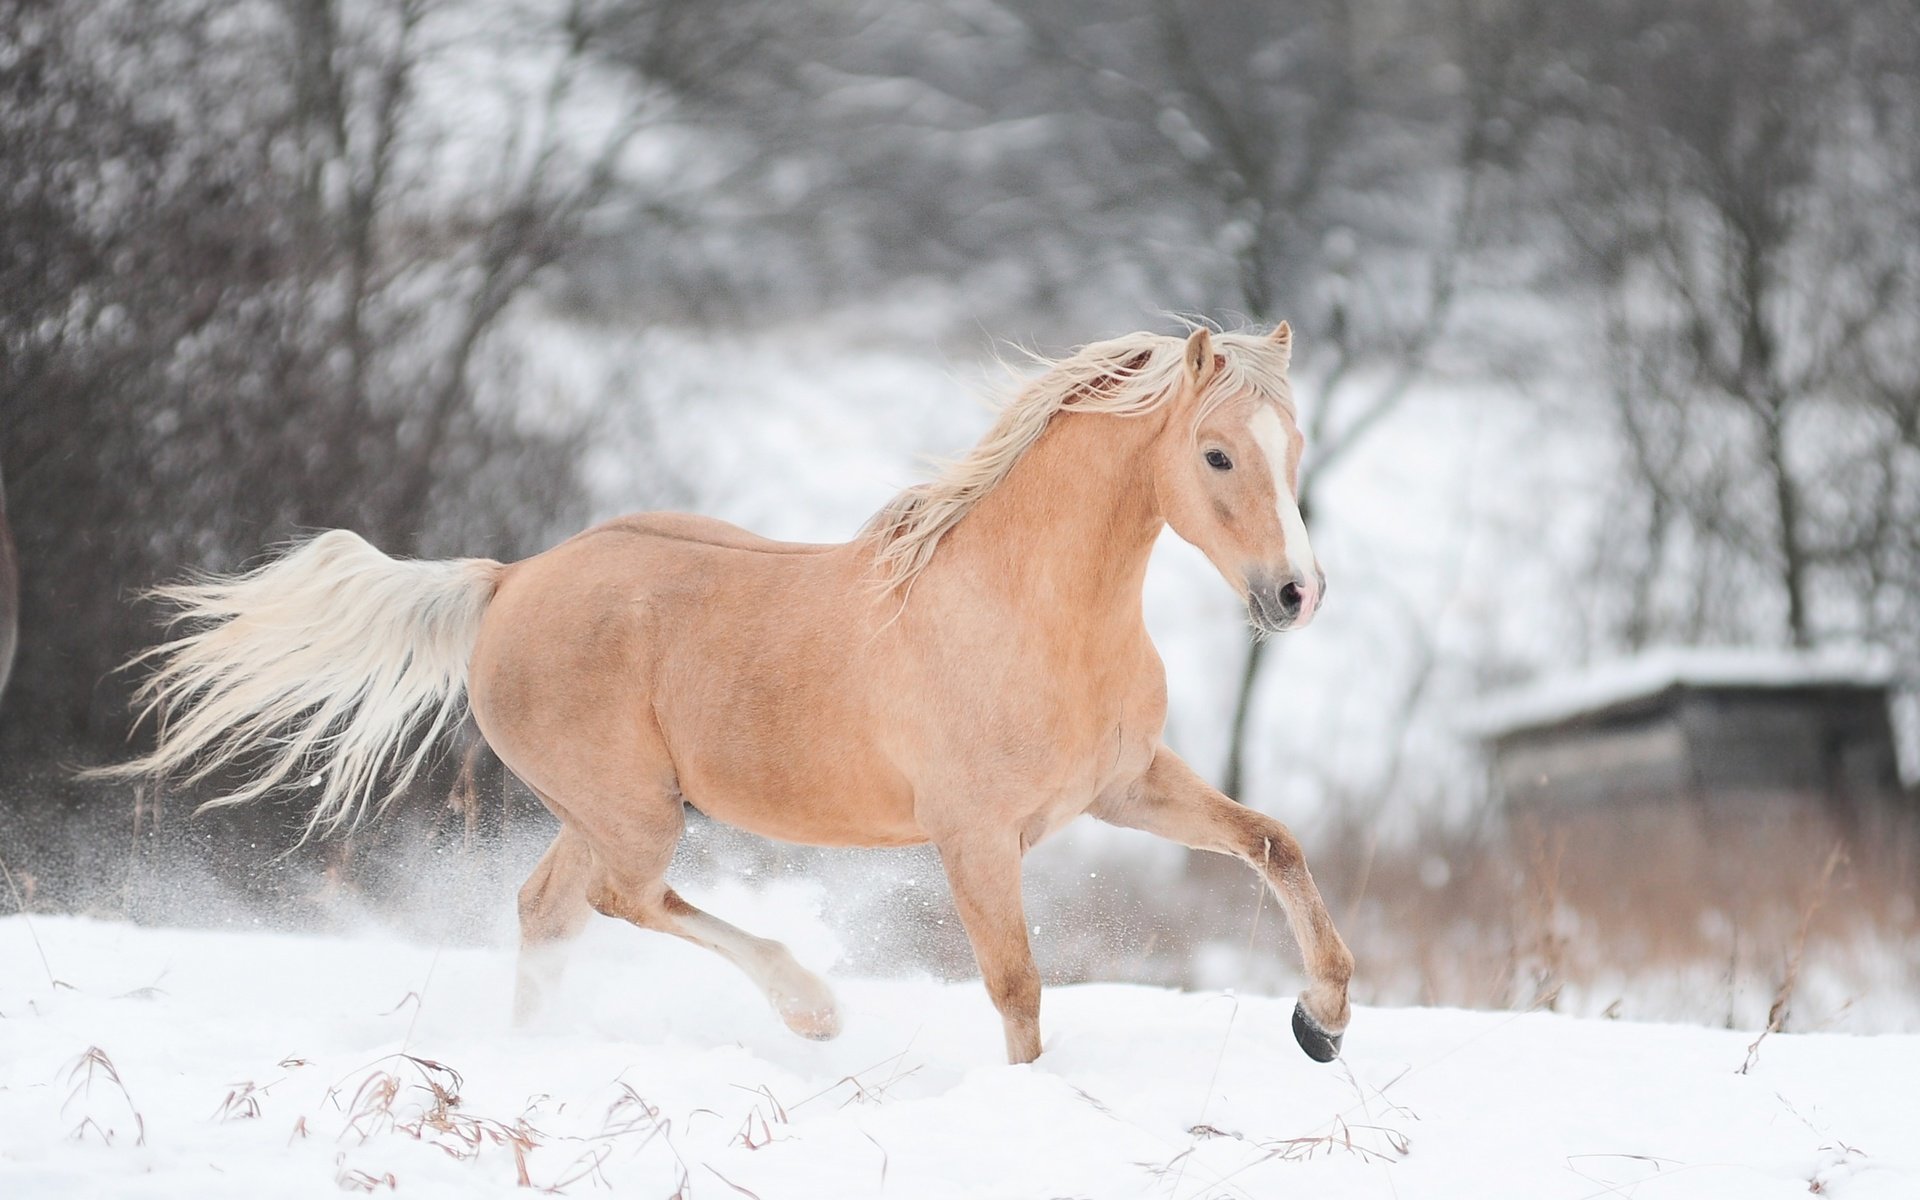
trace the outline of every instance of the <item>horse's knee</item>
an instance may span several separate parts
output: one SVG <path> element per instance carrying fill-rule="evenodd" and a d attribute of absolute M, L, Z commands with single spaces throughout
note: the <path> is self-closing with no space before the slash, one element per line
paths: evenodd
<path fill-rule="evenodd" d="M 1240 832 L 1239 847 L 1241 857 L 1258 869 L 1268 873 L 1285 873 L 1299 868 L 1304 862 L 1304 854 L 1298 842 L 1284 826 L 1260 814 L 1249 812 Z"/>

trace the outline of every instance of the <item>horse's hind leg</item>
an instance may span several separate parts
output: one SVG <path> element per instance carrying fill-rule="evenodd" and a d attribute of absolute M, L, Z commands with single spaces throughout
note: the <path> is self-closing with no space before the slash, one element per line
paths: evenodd
<path fill-rule="evenodd" d="M 683 826 L 680 799 L 674 795 L 661 821 L 632 822 L 632 810 L 622 814 L 626 821 L 615 837 L 594 836 L 586 898 L 593 909 L 644 928 L 667 933 L 716 952 L 748 975 L 761 989 L 785 1024 L 801 1036 L 824 1040 L 838 1035 L 840 1018 L 828 984 L 802 966 L 782 943 L 754 936 L 688 903 L 664 883 L 664 875 Z"/>
<path fill-rule="evenodd" d="M 670 888 L 664 888 L 658 906 L 646 920 L 635 922 L 666 932 L 716 952 L 746 973 L 761 989 L 782 1020 L 797 1034 L 818 1040 L 832 1039 L 841 1030 L 834 996 L 826 983 L 801 965 L 781 942 L 754 936 L 686 902 Z"/>
<path fill-rule="evenodd" d="M 592 911 L 586 899 L 592 856 L 585 838 L 570 825 L 563 823 L 560 832 L 520 890 L 518 906 L 521 935 L 514 1009 L 515 1023 L 524 1024 L 538 1011 L 545 997 L 557 986 L 565 966 L 566 941 L 578 933 Z"/>

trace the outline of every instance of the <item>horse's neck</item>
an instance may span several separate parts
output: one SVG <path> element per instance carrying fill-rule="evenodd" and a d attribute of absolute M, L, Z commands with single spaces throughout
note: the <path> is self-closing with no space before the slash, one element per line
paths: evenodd
<path fill-rule="evenodd" d="M 1151 447 L 1160 422 L 1155 415 L 1135 417 L 1083 414 L 1058 415 L 1009 473 L 943 540 L 942 552 L 953 555 L 953 565 L 1017 601 L 1034 604 L 1041 613 L 1091 628 L 1104 619 L 1137 626 L 1147 559 L 1164 522 L 1151 481 Z"/>

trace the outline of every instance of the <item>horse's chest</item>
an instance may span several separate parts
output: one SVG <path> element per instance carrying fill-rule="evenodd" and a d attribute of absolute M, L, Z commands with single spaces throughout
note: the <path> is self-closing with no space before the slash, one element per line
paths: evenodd
<path fill-rule="evenodd" d="M 1049 696 L 1042 688 L 1008 704 L 992 736 L 977 744 L 1003 774 L 1005 788 L 1018 813 L 1029 844 L 1080 814 L 1099 796 L 1135 780 L 1147 770 L 1159 742 L 1164 718 L 1164 693 L 1149 682 L 1090 694 Z"/>
<path fill-rule="evenodd" d="M 1132 785 L 1148 768 L 1158 741 L 1158 729 L 1134 728 L 1117 721 L 1093 745 L 1082 747 L 1056 747 L 1047 766 L 1025 785 L 1007 789 L 1015 824 L 1020 828 L 1023 847 L 1031 847 L 1082 814 L 1099 797 Z"/>
<path fill-rule="evenodd" d="M 1065 781 L 1097 789 L 1116 775 L 1145 771 L 1164 724 L 1166 698 L 1164 680 L 1156 659 L 1135 651 L 1094 667 L 1037 679 L 1005 698 L 1005 736 L 1023 745 L 1037 769 L 1050 768 Z"/>

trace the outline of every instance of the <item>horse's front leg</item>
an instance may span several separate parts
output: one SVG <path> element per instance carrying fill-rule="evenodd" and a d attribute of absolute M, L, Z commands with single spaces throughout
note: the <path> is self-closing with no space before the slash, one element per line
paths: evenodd
<path fill-rule="evenodd" d="M 962 832 L 936 841 L 960 918 L 969 937 L 989 995 L 1003 1018 L 1009 1063 L 1018 1064 L 1032 1062 L 1040 1054 L 1039 1015 L 1041 982 L 1031 951 L 1021 895 L 1021 846 L 1017 831 L 986 829 Z"/>
<path fill-rule="evenodd" d="M 1179 757 L 1161 745 L 1147 771 L 1133 787 L 1099 802 L 1089 811 L 1108 823 L 1147 831 L 1194 848 L 1235 855 L 1259 870 L 1281 901 L 1303 955 L 1310 982 L 1297 1004 L 1293 1022 L 1295 1036 L 1309 1057 L 1325 1063 L 1337 1055 L 1350 1014 L 1347 990 L 1354 959 L 1338 934 L 1313 881 L 1298 842 L 1281 822 L 1233 801 L 1204 781 Z"/>

